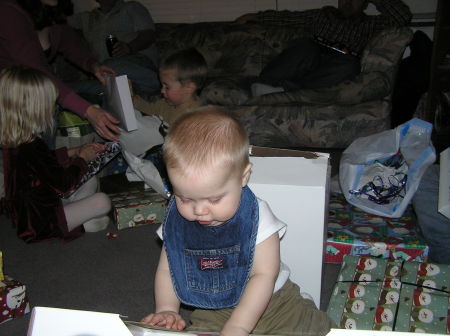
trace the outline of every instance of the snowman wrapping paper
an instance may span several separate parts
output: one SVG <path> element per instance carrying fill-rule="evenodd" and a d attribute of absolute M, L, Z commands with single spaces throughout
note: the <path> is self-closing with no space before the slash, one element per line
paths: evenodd
<path fill-rule="evenodd" d="M 10 320 L 17 317 L 20 317 L 30 312 L 30 307 L 28 298 L 26 292 L 26 287 L 18 281 L 11 278 L 5 275 L 4 279 L 0 283 L 0 324 Z"/>
<path fill-rule="evenodd" d="M 133 189 L 128 191 L 119 193 L 109 194 L 114 210 L 114 216 L 116 225 L 119 230 L 122 229 L 139 226 L 146 224 L 161 224 L 165 213 L 167 202 L 166 200 L 152 189 L 144 190 Z"/>
<path fill-rule="evenodd" d="M 327 313 L 340 328 L 366 330 L 375 330 L 432 333 L 439 334 L 450 334 L 450 265 L 401 261 L 367 257 L 361 257 L 346 255 L 344 258 L 337 281 L 330 299 Z"/>

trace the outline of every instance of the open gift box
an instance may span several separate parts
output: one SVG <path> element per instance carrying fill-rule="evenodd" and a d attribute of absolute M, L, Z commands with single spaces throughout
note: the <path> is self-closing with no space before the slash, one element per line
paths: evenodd
<path fill-rule="evenodd" d="M 322 273 L 325 245 L 325 235 L 328 211 L 328 189 L 330 173 L 329 154 L 313 152 L 253 146 L 251 148 L 250 160 L 253 165 L 249 182 L 249 186 L 256 196 L 268 202 L 272 211 L 279 219 L 287 224 L 287 231 L 280 243 L 281 259 L 291 270 L 290 279 L 299 285 L 301 289 L 312 296 L 317 307 L 320 307 L 320 301 L 322 278 Z"/>
<path fill-rule="evenodd" d="M 214 332 L 176 331 L 167 329 L 160 327 L 146 325 L 142 323 L 131 321 L 123 321 L 119 314 L 106 313 L 100 312 L 77 310 L 46 307 L 34 307 L 30 321 L 27 335 L 30 336 L 89 336 L 87 335 L 95 336 L 145 336 L 149 335 L 160 336 L 218 336 L 220 333 Z M 250 334 L 250 336 L 260 336 L 262 335 Z"/>
<path fill-rule="evenodd" d="M 344 257 L 339 275 L 328 306 L 327 313 L 339 327 L 349 329 L 376 330 L 445 334 L 450 334 L 450 300 L 450 265 L 445 265 L 352 256 L 348 255 Z"/>

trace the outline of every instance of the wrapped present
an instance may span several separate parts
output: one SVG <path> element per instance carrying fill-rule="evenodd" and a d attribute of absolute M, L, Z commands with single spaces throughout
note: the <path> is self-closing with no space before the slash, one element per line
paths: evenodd
<path fill-rule="evenodd" d="M 426 261 L 429 253 L 429 248 L 425 241 L 418 233 L 416 217 L 411 206 L 407 207 L 402 217 L 398 218 L 381 217 L 376 215 L 367 213 L 348 203 L 343 195 L 339 193 L 331 193 L 330 197 L 325 262 L 341 263 L 344 255 L 370 256 L 401 260 L 422 262 Z"/>
<path fill-rule="evenodd" d="M 18 281 L 11 278 L 6 275 L 0 283 L 0 324 L 14 318 L 22 316 L 30 312 L 30 307 L 28 298 L 26 292 L 26 287 Z"/>
<path fill-rule="evenodd" d="M 0 253 L 0 281 L 3 280 L 4 280 L 3 267 L 2 252 L 1 250 Z"/>
<path fill-rule="evenodd" d="M 146 224 L 161 224 L 163 219 L 167 203 L 167 200 L 151 189 L 146 190 L 134 189 L 123 192 L 109 194 L 114 210 L 115 221 L 118 229 L 121 229 L 138 226 Z"/>
<path fill-rule="evenodd" d="M 339 275 L 328 306 L 327 313 L 340 328 L 363 330 L 377 330 L 430 333 L 441 334 L 450 334 L 450 265 L 401 261 L 376 258 L 351 256 L 347 254 L 344 258 Z"/>
<path fill-rule="evenodd" d="M 103 176 L 107 176 L 121 174 L 125 173 L 127 171 L 128 165 L 122 153 L 119 153 L 105 168 L 105 170 L 103 174 Z"/>
<path fill-rule="evenodd" d="M 63 198 L 67 198 L 71 196 L 80 186 L 87 182 L 87 181 L 98 173 L 116 157 L 121 151 L 121 146 L 119 142 L 106 142 L 105 145 L 105 149 L 99 153 L 97 155 L 92 161 L 88 162 L 88 169 L 86 173 L 82 177 L 77 185 L 72 189 L 69 192 L 59 195 Z"/>

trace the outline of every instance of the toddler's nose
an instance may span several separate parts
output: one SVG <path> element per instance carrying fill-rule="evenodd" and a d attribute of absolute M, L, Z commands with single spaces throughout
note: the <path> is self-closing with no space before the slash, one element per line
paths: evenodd
<path fill-rule="evenodd" d="M 196 204 L 194 208 L 194 212 L 196 216 L 203 216 L 208 214 L 208 207 L 203 204 Z"/>

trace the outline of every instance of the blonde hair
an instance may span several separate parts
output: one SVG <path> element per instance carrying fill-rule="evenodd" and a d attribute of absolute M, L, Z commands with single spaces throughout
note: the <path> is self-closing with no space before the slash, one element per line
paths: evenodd
<path fill-rule="evenodd" d="M 184 115 L 179 118 L 171 127 L 163 145 L 163 151 L 165 163 L 168 169 L 180 169 L 183 175 L 194 172 L 201 172 L 208 169 L 221 167 L 243 171 L 249 162 L 249 145 L 247 133 L 241 124 L 224 109 L 216 107 L 206 107 Z"/>
<path fill-rule="evenodd" d="M 55 109 L 55 104 L 58 94 L 58 90 L 52 80 L 42 72 L 38 70 L 21 66 L 13 66 L 4 69 L 0 74 L 0 144 L 5 147 L 16 147 L 21 144 L 28 142 L 45 131 L 53 127 L 53 117 Z"/>

